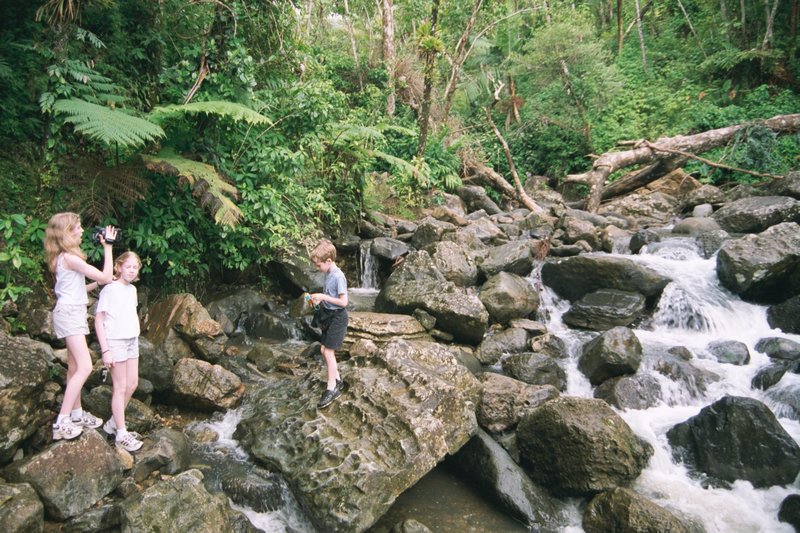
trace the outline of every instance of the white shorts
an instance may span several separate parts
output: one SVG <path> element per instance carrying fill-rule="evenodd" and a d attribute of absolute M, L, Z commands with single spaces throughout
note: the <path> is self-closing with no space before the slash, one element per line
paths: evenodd
<path fill-rule="evenodd" d="M 89 330 L 87 318 L 87 307 L 83 304 L 65 304 L 57 303 L 52 313 L 54 330 L 56 337 L 60 339 L 76 335 L 89 335 Z"/>
<path fill-rule="evenodd" d="M 110 356 L 114 362 L 124 362 L 130 359 L 139 359 L 139 346 L 138 337 L 128 339 L 107 339 L 107 342 Z"/>

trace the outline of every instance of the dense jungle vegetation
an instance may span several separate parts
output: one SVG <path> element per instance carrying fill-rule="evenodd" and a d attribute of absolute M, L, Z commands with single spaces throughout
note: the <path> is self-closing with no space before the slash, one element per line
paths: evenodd
<path fill-rule="evenodd" d="M 41 243 L 45 222 L 55 211 L 72 210 L 82 213 L 84 226 L 112 223 L 122 227 L 122 247 L 136 250 L 144 259 L 143 284 L 162 289 L 201 291 L 211 281 L 236 279 L 237 273 L 267 283 L 263 267 L 282 250 L 353 225 L 373 208 L 408 217 L 469 177 L 465 169 L 486 164 L 509 179 L 509 165 L 489 118 L 507 142 L 520 176 L 546 176 L 548 185 L 559 190 L 566 175 L 591 168 L 590 154 L 602 154 L 620 141 L 687 134 L 798 111 L 798 0 L 523 0 L 505 1 L 473 0 L 273 0 L 4 0 L 0 9 L 0 188 L 0 301 L 17 301 L 35 286 L 47 286 Z M 731 144 L 704 156 L 738 167 L 777 175 L 798 167 L 798 135 L 780 136 L 754 123 Z M 699 180 L 722 186 L 758 178 L 694 161 L 685 167 Z M 102 251 L 85 236 L 86 252 L 95 260 Z"/>

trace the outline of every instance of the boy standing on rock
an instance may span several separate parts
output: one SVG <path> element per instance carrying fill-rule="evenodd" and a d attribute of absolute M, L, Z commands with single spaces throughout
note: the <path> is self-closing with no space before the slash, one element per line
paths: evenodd
<path fill-rule="evenodd" d="M 335 263 L 336 255 L 336 247 L 328 240 L 321 240 L 310 253 L 310 258 L 318 269 L 325 274 L 322 293 L 314 293 L 310 295 L 314 305 L 318 305 L 316 320 L 322 331 L 321 352 L 325 360 L 327 368 L 327 386 L 318 404 L 318 408 L 325 408 L 340 396 L 345 385 L 339 374 L 335 354 L 335 350 L 339 349 L 343 342 L 348 323 L 348 314 L 347 310 L 348 300 L 347 282 L 345 276 Z"/>

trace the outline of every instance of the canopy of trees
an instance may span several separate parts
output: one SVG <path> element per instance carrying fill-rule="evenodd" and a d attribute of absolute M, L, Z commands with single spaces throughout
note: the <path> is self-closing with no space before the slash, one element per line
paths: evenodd
<path fill-rule="evenodd" d="M 487 2 L 483 0 L 278 1 L 242 0 L 5 0 L 0 8 L 0 137 L 5 148 L 0 154 L 0 273 L 0 300 L 16 299 L 30 282 L 41 281 L 41 226 L 54 211 L 80 211 L 86 224 L 111 223 L 122 225 L 124 244 L 144 256 L 146 278 L 155 285 L 193 289 L 242 271 L 258 278 L 262 267 L 280 251 L 353 226 L 374 208 L 407 217 L 483 168 L 502 183 L 488 192 L 494 196 L 518 189 L 527 176 L 546 176 L 549 186 L 596 206 L 603 186 L 621 177 L 623 166 L 597 166 L 596 158 L 619 159 L 625 141 L 648 140 L 649 155 L 659 139 L 736 128 L 698 158 L 671 156 L 666 164 L 680 164 L 701 181 L 720 185 L 763 180 L 797 167 L 800 142 L 794 130 L 763 127 L 764 119 L 798 112 L 798 0 L 611 0 Z M 644 157 L 631 163 L 643 169 L 656 162 Z M 520 202 L 535 209 L 535 198 L 519 197 Z"/>

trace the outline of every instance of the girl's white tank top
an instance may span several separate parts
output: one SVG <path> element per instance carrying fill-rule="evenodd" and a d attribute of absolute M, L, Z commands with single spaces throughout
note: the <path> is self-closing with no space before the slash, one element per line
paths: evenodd
<path fill-rule="evenodd" d="M 64 255 L 62 252 L 57 259 L 56 272 L 55 293 L 57 297 L 57 303 L 73 305 L 88 304 L 88 295 L 86 289 L 85 275 L 69 269 L 64 264 Z"/>

